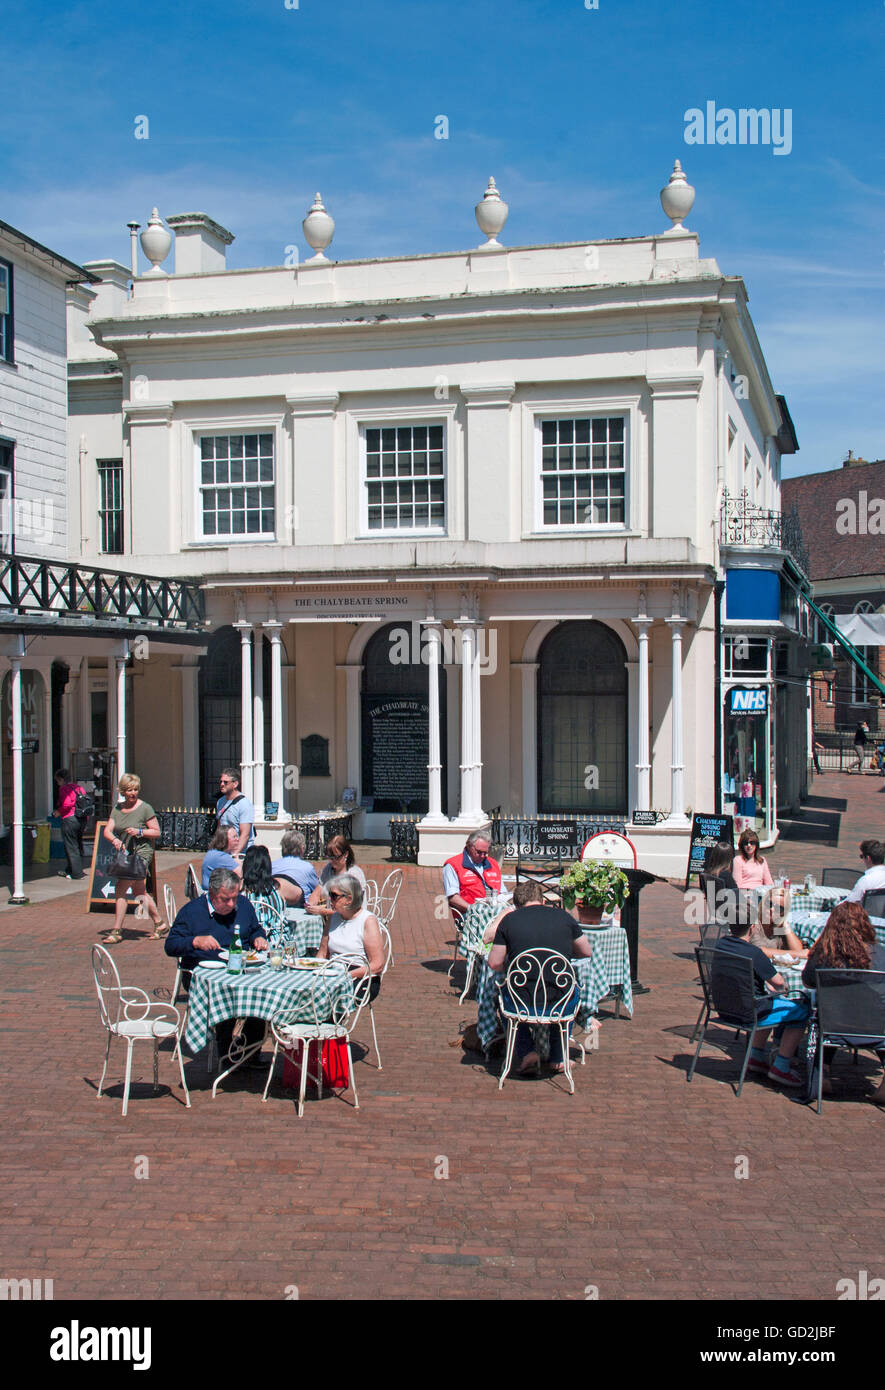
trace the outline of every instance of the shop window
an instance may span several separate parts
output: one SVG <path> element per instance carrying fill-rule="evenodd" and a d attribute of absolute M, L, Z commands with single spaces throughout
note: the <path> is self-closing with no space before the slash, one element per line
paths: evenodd
<path fill-rule="evenodd" d="M 741 635 L 725 637 L 724 670 L 725 677 L 764 676 L 768 675 L 768 640 L 763 638 L 752 639 Z"/>

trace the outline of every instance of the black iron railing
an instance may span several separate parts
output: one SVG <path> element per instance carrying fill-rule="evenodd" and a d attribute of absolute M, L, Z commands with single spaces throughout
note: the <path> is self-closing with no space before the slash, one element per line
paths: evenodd
<path fill-rule="evenodd" d="M 161 628 L 175 627 L 189 629 L 202 628 L 205 616 L 204 597 L 198 583 L 187 580 L 142 576 L 97 569 L 81 565 L 0 553 L 0 618 L 4 609 L 12 609 L 17 615 L 38 614 L 67 618 L 110 619 Z"/>
<path fill-rule="evenodd" d="M 805 575 L 809 573 L 809 554 L 802 537 L 798 512 L 795 506 L 788 513 L 766 510 L 751 502 L 745 488 L 739 495 L 724 492 L 720 516 L 720 544 L 725 546 L 776 547 L 787 551 Z"/>
<path fill-rule="evenodd" d="M 174 808 L 157 811 L 157 817 L 161 832 L 159 848 L 165 850 L 196 852 L 205 853 L 217 822 L 214 810 L 210 808 Z"/>
<path fill-rule="evenodd" d="M 502 813 L 497 809 L 490 815 L 489 834 L 493 847 L 492 852 L 507 860 L 577 858 L 590 835 L 605 830 L 626 831 L 626 819 L 618 816 L 554 815 L 527 816 L 520 813 Z M 422 816 L 407 817 L 393 817 L 389 822 L 391 859 L 396 862 L 418 862 L 418 826 Z"/>
<path fill-rule="evenodd" d="M 406 862 L 417 863 L 418 855 L 418 832 L 417 827 L 423 816 L 400 816 L 391 818 L 389 824 L 391 859 L 395 862 Z"/>
<path fill-rule="evenodd" d="M 352 830 L 353 818 L 350 813 L 337 816 L 308 816 L 294 819 L 287 825 L 283 825 L 283 831 L 297 831 L 304 836 L 306 842 L 305 859 L 319 861 L 325 857 L 326 845 L 333 836 L 343 836 L 348 842 L 352 842 Z"/>

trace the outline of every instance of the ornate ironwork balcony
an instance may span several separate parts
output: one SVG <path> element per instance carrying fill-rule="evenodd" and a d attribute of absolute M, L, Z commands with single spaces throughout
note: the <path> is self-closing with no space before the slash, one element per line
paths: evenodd
<path fill-rule="evenodd" d="M 745 488 L 738 496 L 724 492 L 720 517 L 720 544 L 724 546 L 755 547 L 775 547 L 787 551 L 805 576 L 809 569 L 809 555 L 803 540 L 798 512 L 795 506 L 787 513 L 766 510 L 751 502 Z"/>
<path fill-rule="evenodd" d="M 202 630 L 205 618 L 204 597 L 198 583 L 185 580 L 142 576 L 102 570 L 81 565 L 0 553 L 0 621 L 5 610 L 20 616 L 40 616 L 48 618 L 90 620 L 161 629 Z"/>

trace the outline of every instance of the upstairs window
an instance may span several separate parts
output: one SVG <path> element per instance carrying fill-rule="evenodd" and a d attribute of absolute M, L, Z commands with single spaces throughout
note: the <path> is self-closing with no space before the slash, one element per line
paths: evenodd
<path fill-rule="evenodd" d="M 13 293 L 13 270 L 10 263 L 0 260 L 0 359 L 14 363 Z"/>
<path fill-rule="evenodd" d="M 199 533 L 202 539 L 272 539 L 275 534 L 275 462 L 273 433 L 258 433 L 205 435 L 198 439 L 199 471 Z"/>
<path fill-rule="evenodd" d="M 366 427 L 363 434 L 364 466 L 363 531 L 368 534 L 416 532 L 444 534 L 446 527 L 446 465 L 445 428 L 443 424 L 403 425 L 391 424 L 377 427 Z"/>
<path fill-rule="evenodd" d="M 626 420 L 622 415 L 540 420 L 541 456 L 540 474 L 541 488 L 540 520 L 542 528 L 583 527 L 623 527 L 626 523 Z"/>
<path fill-rule="evenodd" d="M 123 460 L 98 460 L 99 488 L 99 505 L 100 551 L 105 554 L 123 554 L 124 547 Z"/>

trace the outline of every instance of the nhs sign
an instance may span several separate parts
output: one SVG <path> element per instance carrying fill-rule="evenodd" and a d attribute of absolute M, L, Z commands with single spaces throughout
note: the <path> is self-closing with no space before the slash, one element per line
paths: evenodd
<path fill-rule="evenodd" d="M 766 688 L 733 688 L 730 692 L 730 701 L 729 712 L 733 715 L 764 715 L 767 711 L 767 700 L 768 692 Z"/>

